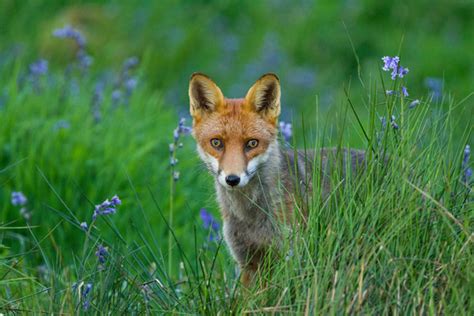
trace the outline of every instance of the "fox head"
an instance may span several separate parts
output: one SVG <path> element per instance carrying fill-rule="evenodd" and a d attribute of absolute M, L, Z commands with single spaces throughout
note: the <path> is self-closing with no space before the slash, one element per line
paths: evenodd
<path fill-rule="evenodd" d="M 246 186 L 257 172 L 278 149 L 277 140 L 277 125 L 280 112 L 280 85 L 278 77 L 274 74 L 266 74 L 259 78 L 242 99 L 227 99 L 216 84 L 206 75 L 199 73 L 194 73 L 191 78 L 189 86 L 190 112 L 193 119 L 193 135 L 197 142 L 198 153 L 209 169 L 216 177 L 219 184 L 228 189 Z"/>

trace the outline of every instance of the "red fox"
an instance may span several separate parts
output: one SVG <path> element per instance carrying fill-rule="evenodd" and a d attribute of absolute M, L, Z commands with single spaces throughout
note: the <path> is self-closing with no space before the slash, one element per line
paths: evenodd
<path fill-rule="evenodd" d="M 232 255 L 242 270 L 241 278 L 243 285 L 249 285 L 270 247 L 280 242 L 282 238 L 278 223 L 286 223 L 285 219 L 291 217 L 295 204 L 295 189 L 304 195 L 311 194 L 313 183 L 312 178 L 314 153 L 310 155 L 281 149 L 278 140 L 278 120 L 280 113 L 280 80 L 275 74 L 266 74 L 259 78 L 242 99 L 227 99 L 216 84 L 206 75 L 196 72 L 191 78 L 189 86 L 190 112 L 193 119 L 193 135 L 197 142 L 197 152 L 215 179 L 215 186 L 223 222 L 223 235 Z M 325 174 L 337 149 L 320 149 L 319 154 L 322 192 L 330 192 L 330 179 Z M 350 166 L 356 168 L 364 163 L 364 151 L 350 150 L 343 150 L 343 163 L 350 159 Z"/>

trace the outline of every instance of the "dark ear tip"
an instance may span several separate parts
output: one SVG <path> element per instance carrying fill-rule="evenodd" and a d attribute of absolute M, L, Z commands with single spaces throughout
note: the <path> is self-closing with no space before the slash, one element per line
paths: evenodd
<path fill-rule="evenodd" d="M 203 77 L 207 79 L 212 80 L 210 77 L 203 73 L 199 72 L 196 72 L 192 73 L 192 74 L 190 78 L 190 80 L 192 80 L 197 77 Z"/>
<path fill-rule="evenodd" d="M 279 83 L 280 81 L 280 80 L 278 76 L 274 73 L 266 73 L 262 75 L 259 79 L 259 80 L 263 79 L 267 77 L 272 77 L 278 81 Z"/>

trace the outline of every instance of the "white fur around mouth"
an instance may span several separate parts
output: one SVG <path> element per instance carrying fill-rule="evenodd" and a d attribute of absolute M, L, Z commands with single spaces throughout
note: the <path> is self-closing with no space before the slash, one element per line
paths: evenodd
<path fill-rule="evenodd" d="M 228 189 L 233 189 L 240 188 L 246 186 L 249 182 L 251 178 L 250 176 L 245 173 L 243 173 L 239 175 L 240 179 L 240 181 L 238 185 L 234 186 L 227 184 L 226 180 L 227 174 L 224 173 L 226 172 L 221 171 L 218 176 L 218 182 L 224 187 Z"/>

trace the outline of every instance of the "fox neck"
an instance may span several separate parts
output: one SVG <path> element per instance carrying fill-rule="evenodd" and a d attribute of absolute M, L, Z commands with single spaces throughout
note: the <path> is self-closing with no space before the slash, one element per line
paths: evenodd
<path fill-rule="evenodd" d="M 269 147 L 265 155 L 269 155 L 259 168 L 259 171 L 252 178 L 246 186 L 229 190 L 221 186 L 216 179 L 215 184 L 219 203 L 223 212 L 237 217 L 243 221 L 251 221 L 257 218 L 270 215 L 274 212 L 277 201 L 277 197 L 281 197 L 279 188 L 281 173 L 281 164 L 282 160 L 279 145 L 276 139 Z"/>

